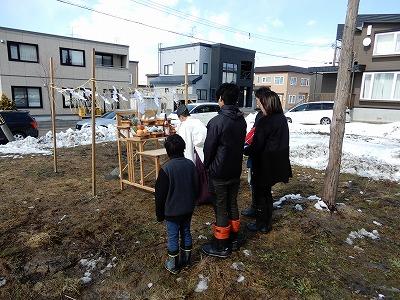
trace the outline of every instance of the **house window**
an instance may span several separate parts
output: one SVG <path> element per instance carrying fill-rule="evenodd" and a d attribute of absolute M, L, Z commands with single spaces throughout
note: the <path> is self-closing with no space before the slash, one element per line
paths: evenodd
<path fill-rule="evenodd" d="M 240 79 L 249 80 L 251 79 L 252 73 L 252 62 L 250 61 L 241 61 L 240 78 Z"/>
<path fill-rule="evenodd" d="M 15 42 L 10 42 L 7 42 L 8 52 L 8 57 L 10 61 L 32 62 L 36 63 L 39 61 L 38 58 L 38 45 L 36 44 L 30 44 Z"/>
<path fill-rule="evenodd" d="M 169 65 L 164 65 L 164 75 L 172 75 L 173 73 L 173 65 L 171 64 L 167 64 Z"/>
<path fill-rule="evenodd" d="M 101 53 L 97 53 L 97 51 L 95 55 L 96 61 L 96 66 L 109 67 L 113 67 L 114 65 L 113 59 L 113 55 L 111 54 Z M 122 60 L 121 63 L 122 65 Z"/>
<path fill-rule="evenodd" d="M 203 74 L 208 74 L 208 63 L 203 63 Z"/>
<path fill-rule="evenodd" d="M 228 72 L 223 72 L 222 77 L 222 83 L 236 83 L 237 75 L 236 73 Z"/>
<path fill-rule="evenodd" d="M 297 98 L 298 102 L 303 102 L 305 99 L 305 95 L 298 95 Z"/>
<path fill-rule="evenodd" d="M 266 83 L 266 77 L 262 77 L 262 83 Z"/>
<path fill-rule="evenodd" d="M 15 101 L 17 109 L 18 108 L 41 108 L 43 107 L 42 100 L 41 88 L 39 87 L 28 87 L 12 86 L 12 96 Z"/>
<path fill-rule="evenodd" d="M 375 34 L 375 42 L 374 46 L 373 55 L 381 55 L 400 54 L 400 31 L 395 32 Z"/>
<path fill-rule="evenodd" d="M 237 64 L 229 63 L 223 63 L 223 71 L 237 72 Z"/>
<path fill-rule="evenodd" d="M 301 82 L 300 85 L 303 86 L 309 86 L 309 79 L 307 78 L 301 78 Z"/>
<path fill-rule="evenodd" d="M 169 93 L 169 88 L 164 88 L 164 92 L 167 93 Z"/>
<path fill-rule="evenodd" d="M 296 95 L 289 95 L 289 104 L 293 104 L 296 103 Z"/>
<path fill-rule="evenodd" d="M 84 67 L 85 65 L 85 54 L 84 50 L 77 50 L 64 48 L 60 48 L 60 55 L 61 65 L 76 66 Z"/>
<path fill-rule="evenodd" d="M 266 79 L 265 83 L 270 83 L 268 84 L 272 83 L 272 77 L 271 76 L 267 76 Z"/>
<path fill-rule="evenodd" d="M 283 85 L 284 83 L 284 77 L 282 76 L 275 76 L 274 79 L 274 84 L 279 85 Z"/>
<path fill-rule="evenodd" d="M 207 100 L 207 90 L 205 89 L 197 89 L 196 92 L 198 100 Z"/>
<path fill-rule="evenodd" d="M 297 85 L 297 77 L 290 77 L 290 85 L 294 86 Z"/>
<path fill-rule="evenodd" d="M 187 67 L 188 74 L 195 74 L 195 63 L 189 63 L 188 62 Z"/>
<path fill-rule="evenodd" d="M 229 63 L 223 63 L 222 84 L 223 83 L 236 83 L 237 77 L 237 64 Z"/>
<path fill-rule="evenodd" d="M 400 72 L 379 72 L 375 73 L 363 73 L 361 99 L 366 100 L 389 101 L 400 101 Z"/>

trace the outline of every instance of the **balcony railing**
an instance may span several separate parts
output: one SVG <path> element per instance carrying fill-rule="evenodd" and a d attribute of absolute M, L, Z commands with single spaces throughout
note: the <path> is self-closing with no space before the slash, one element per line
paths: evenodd
<path fill-rule="evenodd" d="M 111 66 L 97 65 L 96 63 L 96 68 L 100 68 L 111 69 L 116 69 L 125 70 L 129 69 L 127 67 L 115 66 Z"/>

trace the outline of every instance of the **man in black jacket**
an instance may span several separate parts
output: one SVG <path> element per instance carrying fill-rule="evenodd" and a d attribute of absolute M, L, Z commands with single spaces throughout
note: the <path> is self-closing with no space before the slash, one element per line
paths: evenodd
<path fill-rule="evenodd" d="M 216 197 L 214 208 L 215 208 L 216 222 L 213 228 L 215 239 L 210 243 L 203 245 L 202 250 L 205 254 L 223 258 L 229 256 L 232 250 L 237 250 L 238 246 L 237 238 L 240 226 L 237 198 L 242 168 L 243 148 L 246 132 L 246 123 L 242 113 L 236 105 L 240 91 L 237 85 L 230 83 L 225 83 L 220 86 L 216 93 L 219 105 L 221 109 L 218 115 L 209 121 L 207 128 L 207 135 L 204 146 L 204 165 L 209 174 L 210 180 L 210 184 Z"/>

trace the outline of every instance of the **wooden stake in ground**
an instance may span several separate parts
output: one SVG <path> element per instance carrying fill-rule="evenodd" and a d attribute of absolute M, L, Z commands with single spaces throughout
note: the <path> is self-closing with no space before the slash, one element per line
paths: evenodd
<path fill-rule="evenodd" d="M 92 138 L 92 196 L 96 196 L 96 151 L 95 134 L 96 136 L 95 119 L 96 115 L 95 112 L 96 108 L 95 101 L 96 103 L 96 98 L 95 71 L 95 62 L 96 64 L 95 55 L 95 50 L 93 47 L 92 52 L 92 79 L 91 77 L 92 94 L 91 101 L 92 99 L 91 108 L 91 116 Z"/>
<path fill-rule="evenodd" d="M 359 4 L 359 0 L 348 0 L 348 4 L 343 36 L 336 89 L 333 112 L 332 122 L 330 126 L 329 159 L 325 174 L 323 194 L 323 199 L 327 204 L 330 211 L 336 210 L 336 199 L 338 187 L 341 161 L 343 140 L 345 128 L 346 108 L 346 104 L 350 94 L 350 81 L 352 69 L 353 57 L 353 50 L 354 34 Z"/>
<path fill-rule="evenodd" d="M 184 85 L 185 89 L 185 105 L 189 104 L 188 103 L 188 65 L 189 64 L 185 63 L 185 81 Z"/>
<path fill-rule="evenodd" d="M 49 91 L 51 96 L 51 115 L 52 125 L 53 145 L 53 152 L 54 168 L 54 172 L 57 173 L 57 157 L 56 136 L 56 122 L 55 118 L 56 114 L 55 99 L 55 95 L 54 76 L 54 72 L 53 59 L 54 58 L 50 57 L 50 65 L 49 63 L 50 69 L 50 87 Z"/>

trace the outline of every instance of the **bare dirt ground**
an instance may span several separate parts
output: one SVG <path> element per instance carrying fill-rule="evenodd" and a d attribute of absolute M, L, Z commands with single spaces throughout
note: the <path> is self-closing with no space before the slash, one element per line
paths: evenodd
<path fill-rule="evenodd" d="M 19 159 L 0 158 L 0 285 L 0 299 L 288 299 L 378 299 L 380 293 L 388 299 L 400 299 L 400 221 L 400 185 L 394 182 L 376 181 L 345 174 L 341 176 L 338 202 L 345 203 L 338 206 L 339 212 L 335 214 L 316 210 L 312 201 L 302 203 L 303 211 L 293 210 L 294 203 L 289 201 L 280 209 L 274 211 L 274 230 L 266 235 L 248 234 L 242 226 L 241 235 L 245 242 L 240 251 L 233 253 L 230 258 L 223 260 L 206 257 L 200 253 L 200 247 L 205 241 L 202 236 L 212 238 L 209 223 L 214 221 L 212 206 L 201 206 L 196 208 L 192 223 L 192 232 L 194 240 L 193 266 L 176 276 L 170 275 L 163 267 L 166 251 L 164 225 L 155 221 L 153 194 L 129 187 L 120 191 L 118 180 L 107 180 L 105 176 L 118 165 L 116 143 L 98 144 L 98 197 L 91 198 L 90 147 L 81 147 L 60 150 L 59 174 L 53 173 L 51 156 L 26 157 Z M 275 199 L 287 194 L 320 195 L 324 176 L 319 170 L 294 167 L 294 177 L 289 184 L 274 186 Z M 350 232 L 362 229 L 379 231 L 380 239 L 374 240 L 367 238 L 354 240 L 354 246 L 345 242 Z M 239 199 L 240 208 L 246 207 L 251 201 L 244 171 Z M 200 294 L 194 291 L 201 275 L 208 278 L 208 289 Z M 96 266 L 82 266 L 81 259 L 96 261 Z M 88 284 L 80 280 L 88 270 L 92 279 Z M 242 262 L 237 271 L 231 264 Z M 240 275 L 244 276 L 243 282 L 236 282 Z M 372 222 L 380 222 L 382 227 Z"/>

